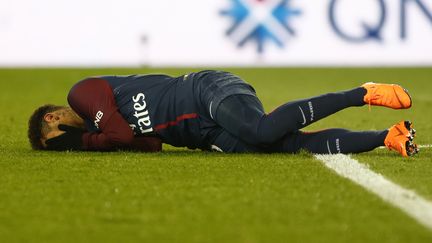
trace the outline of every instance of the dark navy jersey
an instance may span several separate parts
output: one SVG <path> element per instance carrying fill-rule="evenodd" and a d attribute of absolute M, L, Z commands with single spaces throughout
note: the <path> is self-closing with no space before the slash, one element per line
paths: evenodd
<path fill-rule="evenodd" d="M 71 90 L 68 97 L 69 104 L 85 121 L 89 134 L 84 137 L 86 148 L 104 149 L 104 146 L 113 147 L 124 142 L 121 137 L 123 133 L 132 134 L 133 138 L 158 137 L 165 143 L 175 146 L 185 146 L 191 148 L 210 149 L 211 135 L 222 130 L 213 120 L 218 104 L 226 97 L 233 94 L 244 94 L 255 95 L 254 90 L 239 78 L 229 73 L 214 71 L 203 71 L 178 77 L 172 77 L 165 75 L 104 76 L 86 79 L 76 84 Z M 108 133 L 102 144 L 97 139 Z M 110 142 L 110 134 L 115 134 L 114 143 Z"/>
<path fill-rule="evenodd" d="M 197 106 L 193 93 L 194 85 L 194 81 L 183 76 L 175 78 L 164 75 L 134 75 L 130 76 L 106 76 L 101 78 L 107 80 L 112 88 L 117 106 L 121 115 L 123 116 L 133 130 L 136 136 L 146 136 L 156 134 L 161 138 L 163 142 L 176 146 L 187 146 L 191 148 L 201 147 L 203 141 L 200 134 L 199 117 Z"/>

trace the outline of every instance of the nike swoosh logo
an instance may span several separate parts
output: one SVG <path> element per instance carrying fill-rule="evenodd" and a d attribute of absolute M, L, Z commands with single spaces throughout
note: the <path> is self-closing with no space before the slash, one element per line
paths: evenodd
<path fill-rule="evenodd" d="M 330 155 L 332 154 L 330 149 L 329 142 L 327 139 L 327 148 Z"/>
<path fill-rule="evenodd" d="M 209 107 L 209 112 L 212 119 L 214 119 L 212 113 L 212 105 L 213 101 L 211 101 Z"/>
<path fill-rule="evenodd" d="M 306 123 L 306 118 L 304 113 L 301 107 L 299 105 L 298 108 L 299 108 L 302 115 L 304 121 L 303 121 L 302 125 L 305 125 Z"/>

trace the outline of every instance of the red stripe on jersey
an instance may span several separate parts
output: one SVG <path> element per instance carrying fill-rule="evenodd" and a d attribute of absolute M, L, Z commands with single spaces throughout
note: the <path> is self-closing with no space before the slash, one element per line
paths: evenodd
<path fill-rule="evenodd" d="M 160 125 L 155 126 L 155 131 L 160 130 L 168 128 L 168 127 L 178 125 L 178 123 L 184 120 L 197 118 L 198 116 L 198 114 L 196 113 L 191 113 L 189 114 L 184 114 L 180 116 L 177 117 L 175 121 L 171 121 L 163 124 L 158 124 Z"/>
<path fill-rule="evenodd" d="M 314 134 L 328 130 L 330 129 L 321 129 L 323 130 L 309 131 L 301 131 L 301 133 L 306 134 Z"/>

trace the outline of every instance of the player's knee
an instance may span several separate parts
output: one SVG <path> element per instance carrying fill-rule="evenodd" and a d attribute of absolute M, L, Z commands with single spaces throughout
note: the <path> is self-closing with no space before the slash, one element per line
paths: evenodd
<path fill-rule="evenodd" d="M 260 121 L 261 122 L 256 122 L 244 123 L 239 130 L 239 134 L 240 133 L 243 140 L 248 143 L 254 145 L 272 144 L 279 140 L 285 134 L 282 134 L 276 129 L 267 122 L 266 121 L 266 117 L 263 116 Z"/>
<path fill-rule="evenodd" d="M 252 145 L 256 145 L 271 144 L 277 141 L 279 137 L 271 134 L 271 133 L 265 131 L 254 129 L 247 129 L 243 130 L 242 128 L 241 135 L 242 140 Z"/>
<path fill-rule="evenodd" d="M 265 133 L 263 134 L 258 135 L 258 140 L 260 144 L 272 144 L 279 140 L 280 137 L 272 134 Z"/>

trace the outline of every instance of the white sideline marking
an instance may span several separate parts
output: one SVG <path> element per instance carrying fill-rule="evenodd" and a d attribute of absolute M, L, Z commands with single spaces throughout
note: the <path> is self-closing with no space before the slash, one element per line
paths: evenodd
<path fill-rule="evenodd" d="M 432 148 L 432 145 L 428 144 L 430 145 L 418 145 L 419 148 Z"/>
<path fill-rule="evenodd" d="M 407 214 L 432 231 L 432 203 L 423 198 L 415 193 L 414 191 L 406 189 L 388 180 L 380 174 L 372 171 L 365 165 L 360 163 L 349 156 L 341 154 L 337 154 L 333 155 L 315 155 L 316 158 L 324 163 L 328 167 L 343 177 L 347 178 L 369 190 L 377 195 L 385 201 L 399 208 Z"/>

